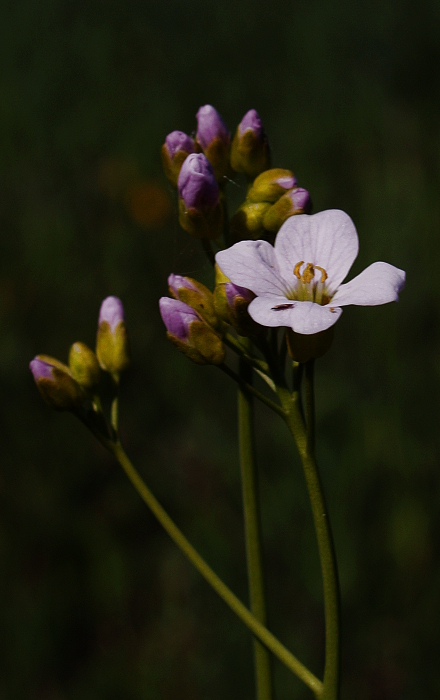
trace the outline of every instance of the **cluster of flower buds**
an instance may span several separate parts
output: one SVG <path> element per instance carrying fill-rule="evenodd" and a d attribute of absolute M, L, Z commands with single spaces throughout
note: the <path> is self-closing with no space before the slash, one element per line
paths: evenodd
<path fill-rule="evenodd" d="M 230 226 L 235 241 L 244 240 L 251 238 L 255 240 L 263 237 L 268 233 L 272 234 L 277 233 L 282 224 L 291 216 L 310 212 L 311 205 L 309 193 L 305 189 L 298 186 L 296 178 L 290 170 L 275 168 L 263 171 L 254 181 L 249 188 L 246 199 L 231 219 Z"/>
<path fill-rule="evenodd" d="M 215 309 L 213 293 L 203 285 L 197 281 L 190 278 L 171 274 L 168 280 L 170 294 L 174 298 L 162 297 L 159 301 L 160 314 L 167 329 L 167 338 L 176 345 L 178 349 L 198 364 L 221 364 L 225 357 L 225 349 L 222 342 L 223 324 Z"/>
<path fill-rule="evenodd" d="M 238 126 L 231 144 L 231 135 L 219 113 L 210 105 L 201 106 L 197 113 L 197 130 L 195 139 L 181 131 L 174 131 L 168 135 L 162 148 L 162 159 L 165 173 L 170 182 L 179 189 L 179 220 L 183 229 L 198 239 L 217 239 L 223 231 L 223 208 L 221 191 L 232 172 L 244 173 L 251 182 L 245 202 L 240 207 L 230 222 L 232 236 L 235 241 L 248 239 L 269 238 L 275 234 L 287 218 L 296 214 L 309 213 L 311 205 L 309 193 L 298 185 L 295 177 L 291 171 L 280 169 L 270 169 L 270 149 L 261 119 L 254 109 L 248 111 Z"/>
<path fill-rule="evenodd" d="M 129 361 L 128 341 L 122 304 L 117 297 L 107 297 L 102 303 L 99 316 L 96 349 L 96 353 L 82 342 L 77 342 L 72 345 L 69 352 L 68 366 L 55 358 L 45 355 L 38 355 L 30 362 L 30 368 L 37 386 L 43 398 L 51 408 L 76 412 L 96 397 L 100 381 L 101 369 L 110 373 L 114 379 L 118 379 L 119 373 L 128 367 Z"/>

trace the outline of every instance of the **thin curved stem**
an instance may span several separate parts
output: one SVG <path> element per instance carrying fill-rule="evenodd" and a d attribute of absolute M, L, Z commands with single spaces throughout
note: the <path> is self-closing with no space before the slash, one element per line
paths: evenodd
<path fill-rule="evenodd" d="M 198 553 L 171 519 L 148 488 L 132 464 L 119 442 L 112 442 L 94 431 L 96 436 L 106 448 L 110 450 L 124 470 L 137 492 L 172 539 L 211 586 L 231 609 L 261 642 L 314 693 L 316 698 L 320 700 L 323 687 L 322 682 L 313 674 L 259 621 L 255 617 L 232 592 L 215 573 Z"/>
<path fill-rule="evenodd" d="M 253 420 L 253 402 L 252 395 L 247 389 L 239 388 L 238 393 L 238 411 L 239 445 L 244 517 L 246 550 L 250 605 L 251 612 L 262 624 L 266 625 L 266 610 L 262 556 L 260 512 L 259 506 L 255 452 L 255 440 Z M 273 700 L 273 685 L 271 661 L 268 651 L 258 640 L 254 638 L 254 652 L 256 683 L 256 694 L 257 700 Z M 244 384 L 252 384 L 252 369 L 244 360 L 240 360 L 239 375 Z"/>
<path fill-rule="evenodd" d="M 314 422 L 313 393 L 313 363 L 306 367 L 306 417 L 309 422 L 307 430 L 301 414 L 299 392 L 292 395 L 281 386 L 278 391 L 282 405 L 288 414 L 286 422 L 296 442 L 302 463 L 310 500 L 318 545 L 323 582 L 325 618 L 325 664 L 323 689 L 321 700 L 337 700 L 339 696 L 340 672 L 340 606 L 339 585 L 336 558 L 328 511 L 313 448 Z"/>

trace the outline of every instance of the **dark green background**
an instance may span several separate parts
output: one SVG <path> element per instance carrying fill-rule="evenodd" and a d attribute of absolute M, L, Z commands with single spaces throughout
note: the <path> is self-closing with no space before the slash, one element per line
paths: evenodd
<path fill-rule="evenodd" d="M 66 361 L 69 345 L 79 339 L 93 346 L 100 301 L 110 293 L 122 297 L 131 336 L 133 361 L 122 385 L 121 422 L 125 446 L 152 489 L 196 547 L 241 598 L 247 600 L 235 426 L 235 387 L 215 369 L 193 365 L 166 342 L 157 304 L 171 270 L 208 279 L 208 270 L 194 243 L 178 229 L 173 195 L 161 174 L 159 147 L 172 129 L 194 130 L 197 107 L 212 102 L 233 130 L 249 107 L 258 109 L 270 137 L 275 165 L 292 168 L 314 199 L 314 211 L 341 207 L 354 219 L 360 238 L 360 253 L 352 274 L 381 259 L 407 270 L 407 285 L 398 305 L 344 309 L 331 351 L 317 365 L 318 453 L 334 526 L 343 600 L 343 700 L 416 700 L 440 694 L 439 441 L 439 235 L 440 4 L 434 0 L 357 3 L 351 1 L 207 2 L 3 0 L 0 27 L 1 240 L 0 259 L 1 502 L 0 507 L 0 700 L 184 700 L 253 698 L 251 637 L 168 540 L 110 457 L 72 416 L 53 413 L 42 404 L 27 365 L 41 351 Z M 257 411 L 261 490 L 271 629 L 320 676 L 323 662 L 323 617 L 316 545 L 300 467 L 286 429 L 263 406 Z M 277 700 L 312 695 L 277 662 Z M 143 214 L 135 214 L 132 201 L 140 201 Z M 245 190 L 230 186 L 238 200 Z"/>

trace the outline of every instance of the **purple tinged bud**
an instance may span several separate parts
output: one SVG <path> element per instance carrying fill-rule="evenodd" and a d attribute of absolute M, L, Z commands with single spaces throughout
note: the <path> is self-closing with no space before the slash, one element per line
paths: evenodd
<path fill-rule="evenodd" d="M 239 298 L 249 303 L 255 298 L 255 294 L 248 289 L 234 284 L 228 281 L 225 285 L 225 291 L 227 300 L 230 307 L 234 308 L 235 301 Z"/>
<path fill-rule="evenodd" d="M 167 135 L 165 142 L 166 149 L 170 158 L 173 159 L 178 151 L 182 151 L 188 154 L 195 152 L 195 144 L 194 139 L 189 136 L 184 132 L 176 130 Z"/>
<path fill-rule="evenodd" d="M 178 179 L 178 191 L 180 199 L 184 202 L 186 209 L 205 209 L 214 208 L 217 204 L 219 200 L 219 188 L 212 167 L 204 154 L 199 154 L 193 153 L 187 157 L 182 166 Z"/>
<path fill-rule="evenodd" d="M 286 191 L 289 190 L 297 185 L 297 181 L 296 177 L 292 175 L 293 176 L 280 177 L 275 180 L 275 182 L 277 182 L 279 186 L 284 188 Z"/>
<path fill-rule="evenodd" d="M 111 333 L 114 333 L 119 323 L 125 321 L 124 309 L 122 303 L 119 298 L 112 296 L 108 296 L 102 303 L 100 309 L 98 323 L 98 327 L 102 322 L 106 322 L 109 324 Z"/>
<path fill-rule="evenodd" d="M 179 292 L 182 288 L 197 292 L 198 290 L 195 284 L 188 278 L 180 275 L 176 275 L 172 273 L 168 278 L 168 283 L 171 293 L 178 299 Z"/>
<path fill-rule="evenodd" d="M 182 342 L 186 342 L 188 340 L 190 324 L 196 321 L 202 321 L 197 313 L 190 307 L 186 304 L 178 300 L 167 297 L 162 297 L 159 301 L 159 306 L 162 319 L 169 333 L 178 339 Z"/>
<path fill-rule="evenodd" d="M 50 364 L 36 357 L 31 361 L 29 366 L 34 378 L 37 383 L 41 379 L 47 379 L 52 380 L 54 379 L 53 372 L 53 365 Z"/>
<path fill-rule="evenodd" d="M 241 137 L 248 129 L 254 132 L 256 137 L 259 139 L 264 135 L 264 131 L 261 119 L 255 109 L 250 109 L 244 116 L 239 126 L 239 132 Z"/>
<path fill-rule="evenodd" d="M 310 195 L 308 191 L 303 188 L 299 187 L 291 190 L 288 194 L 292 202 L 292 204 L 295 210 L 301 210 L 305 212 L 309 210 L 311 204 Z"/>
<path fill-rule="evenodd" d="M 220 115 L 214 107 L 210 105 L 206 105 L 199 108 L 196 116 L 198 124 L 196 138 L 203 150 L 207 149 L 216 138 L 225 144 L 229 145 L 230 139 L 230 133 Z"/>

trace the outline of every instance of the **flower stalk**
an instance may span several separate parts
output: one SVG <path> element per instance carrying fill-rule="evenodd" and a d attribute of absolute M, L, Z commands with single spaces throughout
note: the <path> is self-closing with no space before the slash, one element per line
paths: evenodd
<path fill-rule="evenodd" d="M 313 692 L 316 698 L 320 700 L 323 688 L 323 683 L 289 651 L 252 613 L 223 582 L 193 547 L 156 499 L 139 474 L 127 456 L 120 442 L 109 440 L 102 434 L 88 425 L 94 434 L 104 446 L 112 453 L 123 469 L 139 495 L 171 538 L 209 584 L 261 643 L 272 653 Z"/>
<path fill-rule="evenodd" d="M 307 486 L 318 544 L 323 583 L 325 622 L 325 663 L 323 688 L 321 700 L 338 700 L 340 680 L 340 595 L 336 557 L 328 512 L 314 451 L 314 403 L 313 380 L 313 361 L 309 361 L 305 367 L 305 411 L 307 426 L 305 426 L 301 413 L 299 391 L 294 392 L 291 396 L 289 391 L 282 386 L 277 389 L 282 404 L 287 414 L 286 423 L 294 438 L 300 455 Z"/>
<path fill-rule="evenodd" d="M 266 625 L 266 609 L 264 584 L 261 527 L 256 466 L 253 399 L 252 394 L 242 385 L 238 390 L 238 414 L 239 446 L 243 504 L 246 550 L 250 605 L 251 612 L 262 624 Z M 256 700 L 273 700 L 273 689 L 271 661 L 268 651 L 259 640 L 254 639 L 254 652 L 256 687 Z M 239 363 L 239 376 L 245 384 L 251 385 L 253 370 L 242 358 Z"/>

